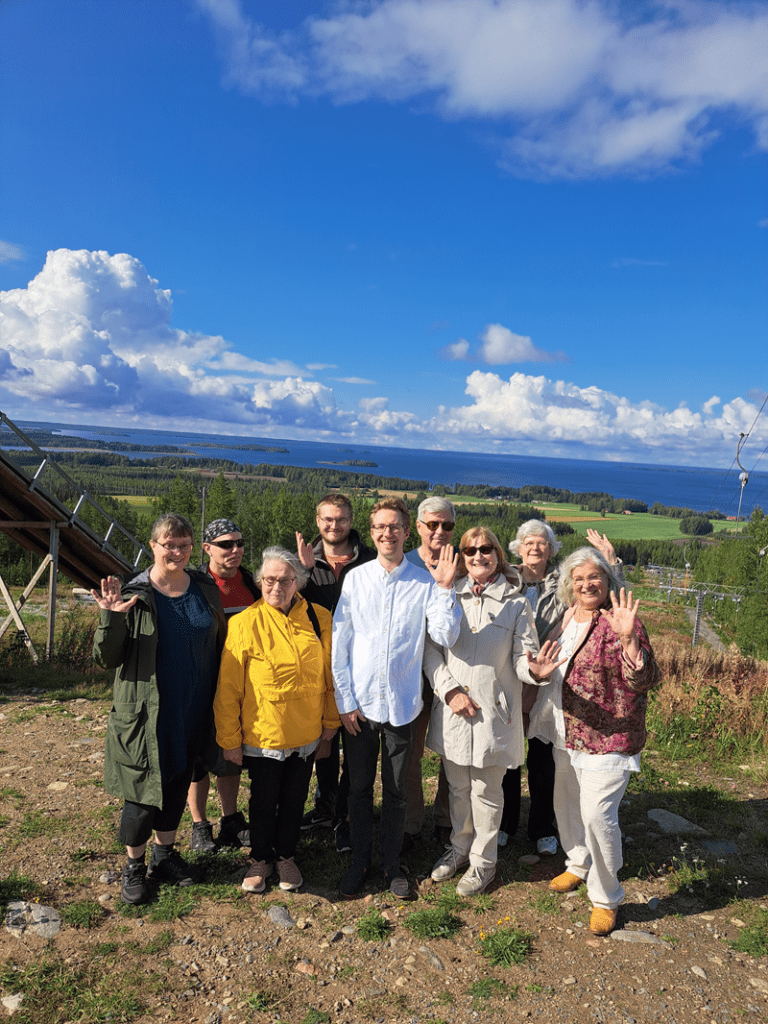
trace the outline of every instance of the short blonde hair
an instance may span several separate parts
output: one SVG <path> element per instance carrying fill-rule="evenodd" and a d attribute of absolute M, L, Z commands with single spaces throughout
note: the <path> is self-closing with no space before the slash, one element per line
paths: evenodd
<path fill-rule="evenodd" d="M 481 538 L 483 542 L 491 544 L 497 557 L 497 570 L 507 578 L 510 568 L 506 560 L 498 538 L 490 529 L 484 526 L 478 526 L 467 530 L 463 535 L 459 543 L 460 557 L 456 575 L 458 579 L 468 575 L 468 570 L 465 562 L 464 553 L 465 548 L 474 537 Z"/>
<path fill-rule="evenodd" d="M 407 529 L 410 529 L 411 519 L 410 513 L 402 498 L 389 496 L 379 500 L 372 507 L 370 511 L 369 520 L 371 524 L 374 516 L 378 511 L 385 510 L 393 510 L 399 513 L 402 526 Z"/>

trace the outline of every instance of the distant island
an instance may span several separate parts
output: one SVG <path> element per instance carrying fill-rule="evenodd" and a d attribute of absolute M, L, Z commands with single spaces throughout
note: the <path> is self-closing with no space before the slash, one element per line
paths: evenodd
<path fill-rule="evenodd" d="M 149 445 L 114 441 L 106 442 L 100 439 L 86 438 L 56 434 L 50 431 L 29 429 L 25 431 L 27 437 L 40 448 L 49 449 L 78 449 L 82 451 L 92 450 L 118 452 L 153 452 L 167 454 L 186 454 L 186 449 L 180 446 L 160 444 Z M 0 445 L 4 447 L 15 447 L 20 445 L 20 440 L 11 430 L 0 433 Z"/>
<path fill-rule="evenodd" d="M 378 463 L 373 461 L 359 460 L 332 461 L 326 460 L 319 460 L 317 464 L 325 465 L 359 467 L 378 468 Z"/>
<path fill-rule="evenodd" d="M 196 442 L 194 443 L 189 443 L 184 447 L 189 448 L 199 448 L 197 447 L 223 449 L 239 451 L 251 451 L 290 454 L 289 449 L 279 446 L 246 445 L 238 445 L 210 442 Z"/>

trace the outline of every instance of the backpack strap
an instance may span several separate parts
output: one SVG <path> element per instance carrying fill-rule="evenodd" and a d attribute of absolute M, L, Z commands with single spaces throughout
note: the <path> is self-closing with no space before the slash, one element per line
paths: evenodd
<path fill-rule="evenodd" d="M 320 625 L 312 604 L 307 601 L 307 614 L 318 640 L 322 642 Z"/>

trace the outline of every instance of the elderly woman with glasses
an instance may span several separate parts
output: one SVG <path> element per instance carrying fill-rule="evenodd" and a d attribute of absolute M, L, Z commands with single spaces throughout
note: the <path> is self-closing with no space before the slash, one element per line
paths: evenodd
<path fill-rule="evenodd" d="M 211 710 L 227 626 L 218 589 L 210 576 L 187 568 L 193 547 L 193 525 L 182 515 L 168 513 L 159 517 L 152 528 L 150 545 L 154 558 L 152 566 L 122 582 L 114 575 L 102 580 L 100 592 L 91 591 L 102 612 L 94 640 L 94 658 L 101 666 L 115 670 L 113 703 L 108 720 L 105 751 L 105 790 L 124 799 L 118 837 L 127 847 L 128 861 L 123 871 L 121 896 L 124 903 L 139 904 L 147 898 L 147 879 L 181 886 L 193 883 L 193 873 L 174 848 L 176 833 L 185 806 L 196 759 L 205 750 L 210 734 Z M 156 838 L 148 870 L 145 865 L 145 848 L 154 828 Z"/>
<path fill-rule="evenodd" d="M 558 596 L 559 571 L 553 562 L 561 546 L 550 526 L 542 520 L 534 519 L 525 522 L 518 528 L 515 539 L 509 544 L 510 552 L 521 559 L 516 568 L 522 576 L 524 594 L 533 611 L 537 636 L 540 644 L 559 635 L 566 609 Z M 530 808 L 527 826 L 528 837 L 540 855 L 550 856 L 556 854 L 558 847 L 553 799 L 555 769 L 552 744 L 535 737 L 528 728 L 528 750 L 526 764 L 530 797 Z M 516 831 L 520 813 L 520 768 L 507 773 L 504 782 L 505 797 L 499 844 L 503 846 Z M 619 573 L 621 564 L 608 538 L 592 529 L 587 529 L 587 539 Z M 528 715 L 539 691 L 524 686 L 523 699 L 524 723 L 527 729 Z"/>
<path fill-rule="evenodd" d="M 530 722 L 530 733 L 554 744 L 555 764 L 554 805 L 561 839 L 566 855 L 566 870 L 550 882 L 550 889 L 561 894 L 576 889 L 584 880 L 593 906 L 589 929 L 600 936 L 613 931 L 624 892 L 617 875 L 623 859 L 617 812 L 632 771 L 640 771 L 640 754 L 645 742 L 647 693 L 659 680 L 658 670 L 646 631 L 637 616 L 639 602 L 626 592 L 611 565 L 598 551 L 583 546 L 562 563 L 557 598 L 571 613 L 560 637 L 561 668 L 552 677 L 546 694 L 539 695 Z"/>
<path fill-rule="evenodd" d="M 529 603 L 520 596 L 520 577 L 508 566 L 496 536 L 485 527 L 468 530 L 461 539 L 456 596 L 463 612 L 458 640 L 448 649 L 426 640 L 424 667 L 435 693 L 427 745 L 442 756 L 448 782 L 452 830 L 450 846 L 432 870 L 432 879 L 443 882 L 468 865 L 456 889 L 462 896 L 484 891 L 495 878 L 498 834 L 503 808 L 502 782 L 507 768 L 518 768 L 525 754 L 521 704 L 522 682 L 542 684 L 557 666 L 551 655 L 558 645 L 546 643 L 540 652 Z"/>
<path fill-rule="evenodd" d="M 265 549 L 256 579 L 262 591 L 263 598 L 230 620 L 214 707 L 218 742 L 226 759 L 247 768 L 251 782 L 249 808 L 251 859 L 241 887 L 247 892 L 262 893 L 276 865 L 280 890 L 297 890 L 304 882 L 294 857 L 300 835 L 303 811 L 315 757 L 327 756 L 331 741 L 340 724 L 335 701 L 330 667 L 332 619 L 326 608 L 309 604 L 298 594 L 310 575 L 296 555 L 278 546 Z"/>

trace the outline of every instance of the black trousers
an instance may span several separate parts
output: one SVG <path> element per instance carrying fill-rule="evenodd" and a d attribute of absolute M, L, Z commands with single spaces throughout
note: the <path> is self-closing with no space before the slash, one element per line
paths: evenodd
<path fill-rule="evenodd" d="M 251 854 L 254 859 L 271 862 L 278 858 L 290 858 L 294 856 L 299 840 L 302 816 L 311 778 L 313 763 L 312 757 L 302 758 L 295 752 L 283 761 L 263 756 L 255 757 L 243 756 L 243 764 L 250 776 L 249 814 Z"/>
<path fill-rule="evenodd" d="M 394 726 L 389 723 L 377 723 L 370 721 L 358 722 L 362 730 L 357 735 L 347 734 L 345 739 L 350 781 L 349 806 L 350 834 L 353 864 L 365 868 L 371 861 L 373 830 L 373 793 L 380 747 L 381 753 L 382 808 L 380 823 L 380 845 L 381 867 L 389 877 L 399 868 L 399 855 L 404 835 L 407 807 L 407 780 L 414 743 L 415 721 L 404 726 Z"/>
<path fill-rule="evenodd" d="M 543 837 L 555 835 L 557 831 L 553 802 L 555 771 L 553 745 L 534 738 L 528 740 L 528 751 L 526 764 L 530 797 L 530 808 L 527 830 L 528 837 L 533 843 Z M 500 829 L 511 836 L 515 834 L 519 823 L 521 800 L 520 792 L 521 768 L 507 770 L 502 784 L 504 805 Z"/>

